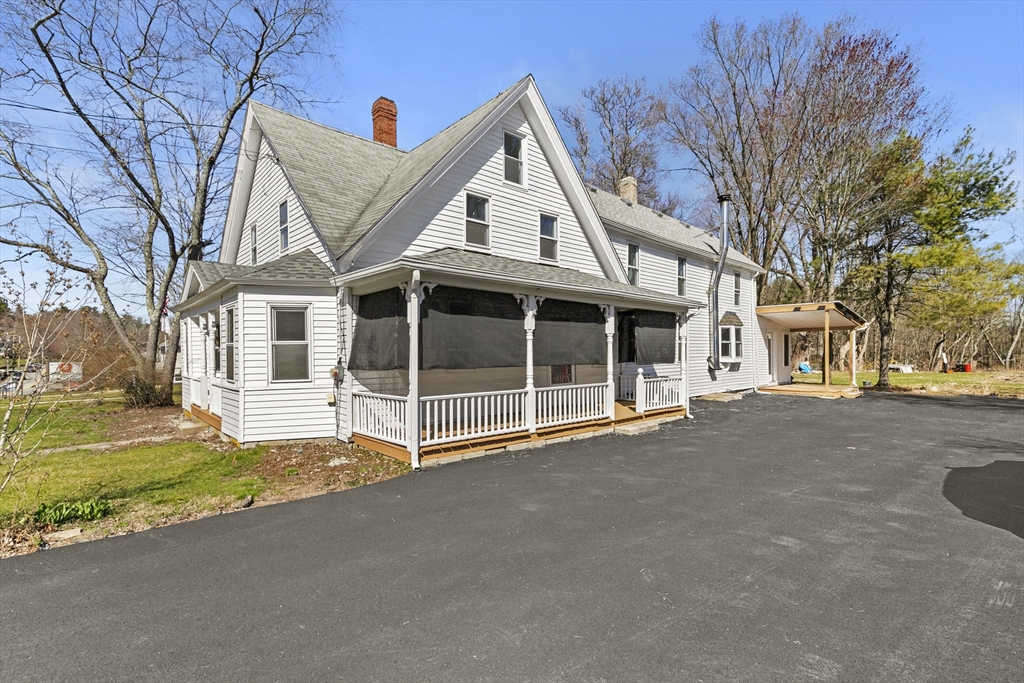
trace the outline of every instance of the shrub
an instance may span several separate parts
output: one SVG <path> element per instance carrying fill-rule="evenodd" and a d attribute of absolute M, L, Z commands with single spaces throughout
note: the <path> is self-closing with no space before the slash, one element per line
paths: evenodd
<path fill-rule="evenodd" d="M 111 507 L 108 501 L 94 498 L 89 500 L 77 501 L 63 501 L 49 505 L 45 503 L 41 503 L 34 513 L 33 517 L 37 524 L 55 526 L 74 520 L 88 521 L 99 519 L 110 513 Z"/>

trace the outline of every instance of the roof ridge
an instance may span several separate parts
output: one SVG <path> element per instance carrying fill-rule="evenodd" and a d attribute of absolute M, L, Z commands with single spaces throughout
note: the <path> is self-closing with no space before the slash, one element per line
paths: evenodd
<path fill-rule="evenodd" d="M 303 116 L 298 115 L 264 103 L 257 100 L 252 100 L 251 103 L 291 118 L 326 129 L 326 130 L 343 135 L 358 141 L 368 143 L 379 146 L 398 153 L 404 156 L 410 152 L 399 149 L 396 147 L 337 128 L 328 125 Z"/>
<path fill-rule="evenodd" d="M 711 236 L 710 231 L 698 227 L 688 222 L 675 217 L 668 213 L 660 211 L 637 202 L 627 202 L 630 207 L 644 209 L 657 215 L 663 218 L 667 218 L 687 227 L 697 231 L 701 234 Z M 596 191 L 621 200 L 622 198 L 615 194 L 589 183 L 585 183 L 586 186 Z"/>

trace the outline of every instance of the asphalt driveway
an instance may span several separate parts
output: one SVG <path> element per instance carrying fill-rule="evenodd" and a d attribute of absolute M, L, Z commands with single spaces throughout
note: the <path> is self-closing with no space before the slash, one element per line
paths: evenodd
<path fill-rule="evenodd" d="M 727 404 L 694 402 L 697 418 L 636 437 L 602 437 L 459 463 L 363 488 L 0 561 L 0 681 L 334 680 L 365 681 L 1020 681 L 1024 660 L 1024 401 L 872 395 L 851 402 L 762 395 Z"/>

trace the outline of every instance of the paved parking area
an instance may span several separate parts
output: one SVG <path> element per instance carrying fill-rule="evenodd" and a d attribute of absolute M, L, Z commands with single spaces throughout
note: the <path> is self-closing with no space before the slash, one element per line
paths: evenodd
<path fill-rule="evenodd" d="M 841 401 L 756 395 L 731 403 L 694 402 L 697 418 L 636 437 L 608 436 L 459 463 L 363 488 L 0 561 L 0 681 L 221 680 L 469 681 L 1019 681 L 1024 659 L 1024 401 L 873 395 Z"/>

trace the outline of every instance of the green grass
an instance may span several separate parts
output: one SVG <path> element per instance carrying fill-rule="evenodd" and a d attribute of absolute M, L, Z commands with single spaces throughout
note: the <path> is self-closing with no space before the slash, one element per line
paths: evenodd
<path fill-rule="evenodd" d="M 27 448 L 39 442 L 39 448 L 48 449 L 104 442 L 108 440 L 107 431 L 110 419 L 127 410 L 121 402 L 104 401 L 100 403 L 59 403 L 51 406 L 41 405 L 35 406 L 29 416 L 30 422 L 35 422 L 37 418 L 42 417 L 26 435 L 24 443 Z M 24 414 L 24 408 L 16 408 L 12 417 L 12 424 Z"/>
<path fill-rule="evenodd" d="M 943 393 L 957 393 L 1015 395 L 1024 395 L 1024 377 L 1019 373 L 1009 373 L 994 371 L 958 373 L 917 372 L 913 373 L 889 373 L 889 381 L 892 386 L 910 389 L 926 389 L 930 387 L 938 387 Z M 821 373 L 805 375 L 793 373 L 792 378 L 795 383 L 821 384 L 822 379 Z M 877 384 L 878 372 L 857 372 L 857 384 L 863 387 L 863 382 L 870 382 L 872 387 Z M 832 383 L 836 385 L 849 385 L 850 375 L 846 372 L 832 372 Z"/>
<path fill-rule="evenodd" d="M 146 446 L 113 452 L 74 451 L 47 455 L 18 478 L 16 485 L 9 486 L 0 496 L 0 524 L 10 523 L 15 513 L 31 513 L 42 503 L 51 505 L 64 501 L 75 501 L 95 498 L 111 502 L 116 510 L 130 505 L 145 504 L 180 509 L 186 505 L 205 502 L 210 507 L 249 495 L 257 495 L 264 490 L 265 480 L 246 474 L 260 461 L 264 448 L 239 449 L 225 446 L 220 451 L 207 443 L 186 442 Z"/>

